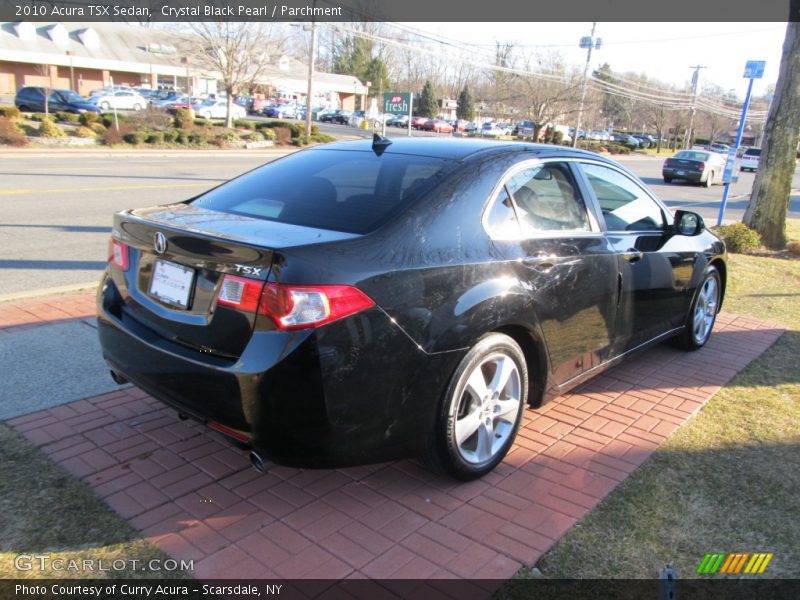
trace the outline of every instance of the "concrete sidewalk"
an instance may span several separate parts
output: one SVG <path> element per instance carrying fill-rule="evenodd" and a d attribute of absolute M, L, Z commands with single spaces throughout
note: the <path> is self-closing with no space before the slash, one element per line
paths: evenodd
<path fill-rule="evenodd" d="M 411 460 L 348 469 L 313 471 L 273 466 L 262 476 L 251 469 L 245 454 L 200 424 L 179 421 L 173 411 L 135 387 L 63 402 L 40 392 L 40 409 L 7 422 L 67 470 L 82 480 L 121 516 L 174 558 L 195 560 L 194 576 L 202 578 L 433 578 L 508 579 L 523 565 L 530 565 L 642 463 L 728 381 L 780 337 L 783 327 L 723 313 L 707 346 L 697 353 L 684 353 L 662 344 L 615 368 L 537 411 L 527 410 L 516 443 L 503 464 L 481 480 L 465 484 L 434 476 Z M 23 349 L 35 334 L 46 334 L 59 324 L 73 323 L 89 330 L 82 320 L 93 308 L 93 294 L 79 294 L 55 299 L 0 304 L 0 338 L 14 338 Z M 53 375 L 58 362 L 17 365 L 34 381 Z M 73 350 L 53 346 L 50 354 L 65 355 Z"/>

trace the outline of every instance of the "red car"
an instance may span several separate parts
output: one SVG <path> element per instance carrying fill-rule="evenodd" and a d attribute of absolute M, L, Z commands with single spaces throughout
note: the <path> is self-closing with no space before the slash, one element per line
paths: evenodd
<path fill-rule="evenodd" d="M 449 123 L 441 119 L 430 119 L 423 125 L 423 129 L 428 131 L 432 131 L 442 133 L 453 133 L 453 126 Z"/>
<path fill-rule="evenodd" d="M 412 128 L 417 129 L 423 129 L 425 124 L 428 122 L 429 118 L 420 116 L 413 116 L 411 124 Z"/>

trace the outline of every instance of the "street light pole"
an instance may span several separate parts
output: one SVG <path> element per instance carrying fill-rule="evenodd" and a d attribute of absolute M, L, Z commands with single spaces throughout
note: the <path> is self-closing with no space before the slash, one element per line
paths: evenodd
<path fill-rule="evenodd" d="M 578 140 L 584 106 L 587 85 L 588 71 L 593 47 L 600 48 L 603 40 L 599 39 L 595 40 L 594 36 L 596 28 L 596 22 L 593 22 L 590 36 L 581 38 L 580 43 L 581 48 L 587 48 L 587 57 L 584 70 L 580 104 L 579 111 L 572 141 L 572 147 L 575 148 Z"/>
<path fill-rule="evenodd" d="M 684 148 L 688 148 L 692 146 L 693 133 L 693 125 L 696 109 L 696 103 L 699 79 L 699 70 L 707 67 L 705 66 L 698 65 L 689 67 L 695 70 L 692 79 L 692 105 L 690 111 L 690 121 L 687 130 L 687 137 L 684 143 Z"/>

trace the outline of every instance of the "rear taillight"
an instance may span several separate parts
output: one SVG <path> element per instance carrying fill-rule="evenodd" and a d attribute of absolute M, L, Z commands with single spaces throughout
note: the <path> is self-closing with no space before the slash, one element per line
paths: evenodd
<path fill-rule="evenodd" d="M 700 162 L 698 166 L 699 170 L 702 171 L 705 169 L 705 164 L 704 162 Z"/>
<path fill-rule="evenodd" d="M 108 263 L 115 266 L 123 271 L 127 270 L 129 265 L 128 254 L 128 246 L 113 237 L 109 239 L 108 250 Z"/>
<path fill-rule="evenodd" d="M 250 312 L 258 312 L 271 318 L 278 328 L 284 330 L 292 330 L 316 327 L 351 315 L 376 305 L 371 299 L 355 287 L 343 285 L 298 286 L 273 283 L 264 284 L 259 281 L 226 275 L 223 281 L 217 303 Z"/>
<path fill-rule="evenodd" d="M 272 318 L 279 329 L 290 330 L 316 327 L 351 315 L 376 305 L 371 299 L 355 287 L 342 285 L 297 286 L 269 283 L 264 289 L 261 307 L 261 312 Z"/>

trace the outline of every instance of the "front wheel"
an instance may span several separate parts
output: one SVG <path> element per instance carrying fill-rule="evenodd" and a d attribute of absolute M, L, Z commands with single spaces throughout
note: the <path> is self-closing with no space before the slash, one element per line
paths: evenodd
<path fill-rule="evenodd" d="M 710 337 L 719 308 L 721 293 L 721 280 L 718 270 L 713 266 L 709 266 L 704 273 L 703 280 L 696 290 L 689 312 L 686 319 L 684 332 L 676 339 L 677 345 L 686 350 L 694 351 L 703 347 Z"/>
<path fill-rule="evenodd" d="M 505 334 L 494 333 L 485 336 L 469 351 L 459 364 L 445 393 L 440 414 L 428 446 L 427 461 L 434 469 L 461 480 L 470 480 L 478 478 L 493 470 L 503 459 L 511 447 L 516 436 L 527 400 L 528 384 L 528 373 L 524 355 L 518 344 Z"/>
<path fill-rule="evenodd" d="M 103 102 L 101 105 L 104 111 L 108 111 L 111 107 L 109 102 Z"/>

